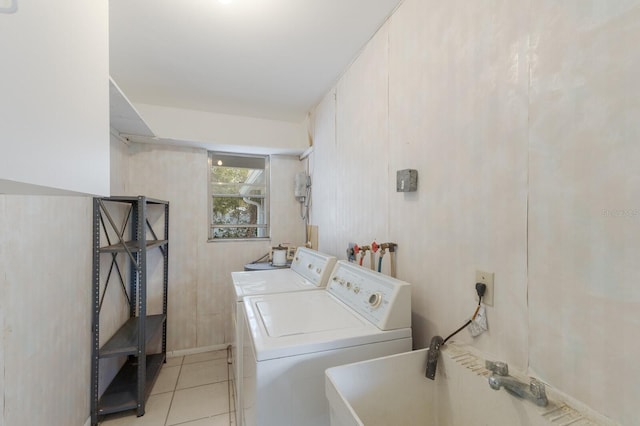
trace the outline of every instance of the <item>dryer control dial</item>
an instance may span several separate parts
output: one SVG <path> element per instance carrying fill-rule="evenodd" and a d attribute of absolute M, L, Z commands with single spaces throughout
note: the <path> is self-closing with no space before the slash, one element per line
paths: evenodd
<path fill-rule="evenodd" d="M 371 294 L 371 295 L 368 300 L 369 304 L 374 308 L 378 307 L 382 301 L 382 294 L 379 292 L 378 292 Z"/>

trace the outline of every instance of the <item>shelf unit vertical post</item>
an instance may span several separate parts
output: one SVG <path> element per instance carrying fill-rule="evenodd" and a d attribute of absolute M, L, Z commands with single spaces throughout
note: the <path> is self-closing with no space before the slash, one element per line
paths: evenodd
<path fill-rule="evenodd" d="M 138 417 L 144 415 L 145 411 L 146 363 L 146 339 L 145 334 L 146 312 L 146 284 L 147 266 L 146 257 L 147 253 L 146 246 L 146 198 L 139 195 L 137 203 L 137 215 L 135 223 L 138 245 L 137 265 L 139 278 L 138 287 L 138 367 L 137 398 L 138 402 L 137 413 Z"/>
<path fill-rule="evenodd" d="M 97 414 L 99 394 L 99 382 L 98 378 L 99 360 L 99 321 L 100 289 L 100 209 L 98 198 L 93 198 L 93 236 L 92 247 L 93 251 L 92 256 L 92 299 L 93 303 L 92 316 L 92 349 L 91 372 L 91 424 L 98 424 Z"/>
<path fill-rule="evenodd" d="M 130 311 L 130 317 L 132 318 L 136 316 L 138 290 L 140 282 L 139 275 L 139 270 L 140 262 L 139 251 L 135 250 L 132 254 L 135 261 L 131 263 L 131 267 L 129 268 L 130 276 L 130 303 L 129 307 Z M 131 218 L 130 235 L 131 241 L 138 241 L 140 237 L 138 226 L 139 220 L 139 211 L 136 205 L 131 211 Z"/>
<path fill-rule="evenodd" d="M 162 349 L 163 353 L 166 353 L 167 330 L 168 314 L 168 278 L 169 256 L 169 245 L 164 245 L 163 256 L 163 313 L 166 319 L 163 324 L 162 337 Z M 167 203 L 164 207 L 164 239 L 169 241 L 169 204 Z"/>

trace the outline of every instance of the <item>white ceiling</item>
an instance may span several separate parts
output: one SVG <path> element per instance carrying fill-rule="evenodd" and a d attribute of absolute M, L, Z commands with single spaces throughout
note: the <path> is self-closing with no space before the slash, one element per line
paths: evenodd
<path fill-rule="evenodd" d="M 306 114 L 330 89 L 365 44 L 402 0 L 233 0 L 228 5 L 215 0 L 110 0 L 110 72 L 112 77 L 132 102 L 299 122 L 303 120 Z"/>

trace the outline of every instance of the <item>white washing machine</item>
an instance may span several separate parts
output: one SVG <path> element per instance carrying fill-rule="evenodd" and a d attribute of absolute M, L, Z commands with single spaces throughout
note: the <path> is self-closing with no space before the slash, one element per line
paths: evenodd
<path fill-rule="evenodd" d="M 244 317 L 243 299 L 247 296 L 279 293 L 286 292 L 304 292 L 312 290 L 323 290 L 336 263 L 336 258 L 304 247 L 299 247 L 295 254 L 290 268 L 259 271 L 232 272 L 232 278 L 236 299 L 234 306 L 235 338 L 235 343 L 232 350 L 234 370 L 234 380 L 243 376 L 241 360 L 243 356 L 242 352 L 243 348 L 241 342 L 243 341 L 244 327 L 239 325 Z M 238 426 L 242 425 L 242 417 L 239 413 L 242 409 L 242 402 L 239 397 L 242 392 L 242 380 L 235 380 L 236 388 L 236 416 Z"/>
<path fill-rule="evenodd" d="M 245 297 L 244 303 L 245 310 L 242 389 L 240 397 L 242 406 L 241 416 L 245 426 L 329 426 L 329 409 L 324 390 L 324 371 L 331 367 L 412 350 L 411 323 L 411 289 L 407 283 L 344 261 L 338 261 L 332 273 L 326 291 L 286 293 Z"/>

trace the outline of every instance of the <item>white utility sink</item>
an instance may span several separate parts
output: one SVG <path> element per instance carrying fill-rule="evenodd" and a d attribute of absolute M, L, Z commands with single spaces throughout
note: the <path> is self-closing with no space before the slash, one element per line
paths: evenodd
<path fill-rule="evenodd" d="M 442 349 L 438 363 L 435 381 L 425 378 L 427 350 L 419 350 L 332 368 L 326 370 L 326 395 L 331 409 L 331 426 L 387 426 L 391 425 L 418 426 L 517 425 L 527 426 L 571 424 L 575 426 L 615 424 L 572 400 L 570 407 L 568 397 L 561 395 L 547 387 L 548 407 L 539 407 L 531 402 L 516 398 L 502 389 L 497 391 L 490 389 L 487 379 L 491 373 L 484 368 L 485 360 L 473 348 L 449 343 Z M 528 377 L 511 373 L 515 377 L 527 381 Z M 574 408 L 580 406 L 580 412 Z"/>

